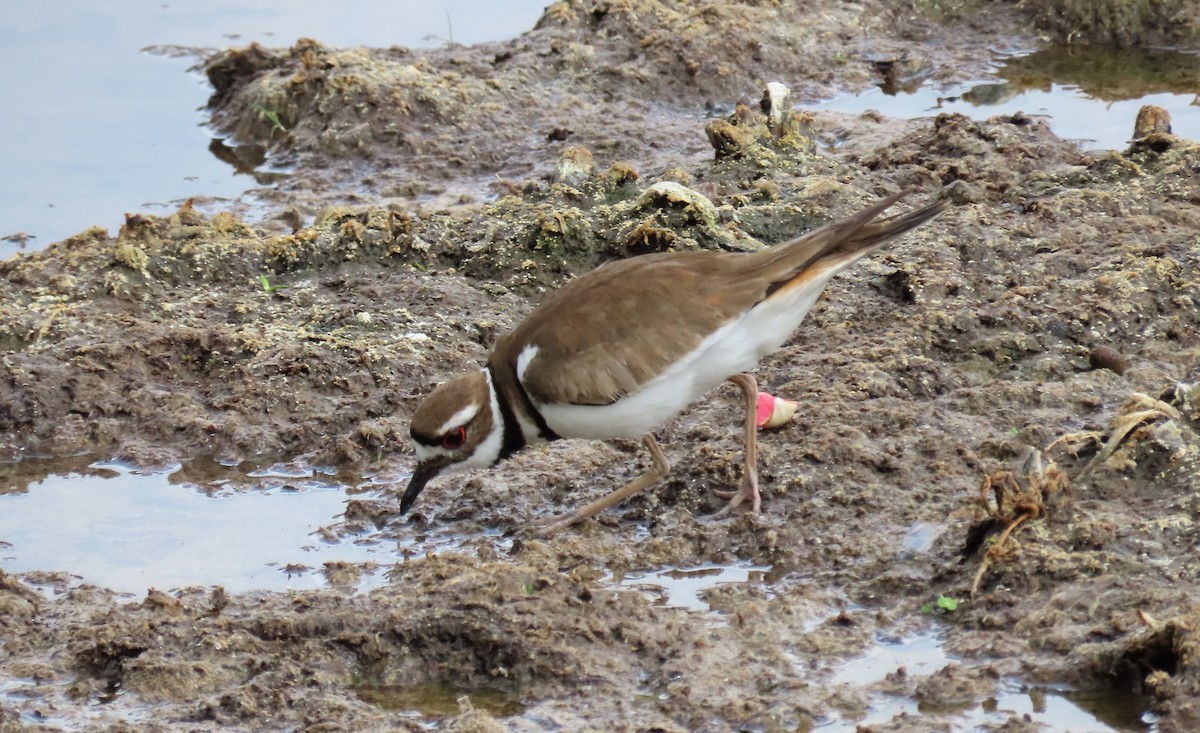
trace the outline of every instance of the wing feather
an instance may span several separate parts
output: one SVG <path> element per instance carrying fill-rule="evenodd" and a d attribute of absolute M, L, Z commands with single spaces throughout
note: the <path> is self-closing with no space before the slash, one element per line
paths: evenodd
<path fill-rule="evenodd" d="M 607 264 L 571 282 L 547 298 L 509 337 L 511 344 L 536 344 L 539 352 L 527 365 L 523 381 L 530 396 L 537 402 L 598 405 L 610 404 L 642 386 L 698 346 L 708 334 L 739 316 L 765 295 L 765 285 L 752 292 L 732 287 L 720 276 L 736 253 L 690 253 L 687 257 L 651 255 Z M 497 344 L 497 353 L 506 345 Z"/>

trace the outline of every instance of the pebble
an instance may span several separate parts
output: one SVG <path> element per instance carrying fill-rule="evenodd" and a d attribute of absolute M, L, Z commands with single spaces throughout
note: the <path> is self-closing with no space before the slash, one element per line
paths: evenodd
<path fill-rule="evenodd" d="M 1156 133 L 1171 134 L 1171 118 L 1168 111 L 1155 105 L 1143 105 L 1137 115 L 1132 139 L 1137 140 Z"/>
<path fill-rule="evenodd" d="M 1108 369 L 1120 375 L 1124 374 L 1126 366 L 1126 361 L 1124 356 L 1114 348 L 1104 345 L 1093 347 L 1089 355 L 1089 362 L 1092 369 Z"/>

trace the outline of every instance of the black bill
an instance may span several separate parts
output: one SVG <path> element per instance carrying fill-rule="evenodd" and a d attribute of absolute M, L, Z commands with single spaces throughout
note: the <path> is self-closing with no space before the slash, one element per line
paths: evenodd
<path fill-rule="evenodd" d="M 418 464 L 411 478 L 407 488 L 401 499 L 400 508 L 400 514 L 403 515 L 408 511 L 428 482 L 437 475 L 441 467 L 436 464 Z"/>

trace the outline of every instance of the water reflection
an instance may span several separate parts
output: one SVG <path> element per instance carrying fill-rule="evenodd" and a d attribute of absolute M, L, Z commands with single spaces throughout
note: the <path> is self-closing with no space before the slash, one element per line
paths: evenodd
<path fill-rule="evenodd" d="M 1146 696 L 1119 690 L 1078 690 L 1063 686 L 1033 686 L 1024 684 L 1018 679 L 1008 678 L 1001 681 L 994 696 L 979 701 L 968 694 L 959 702 L 930 704 L 909 697 L 869 691 L 867 709 L 858 715 L 838 714 L 815 728 L 822 733 L 847 733 L 887 726 L 891 721 L 919 719 L 922 715 L 953 713 L 959 724 L 956 730 L 1000 730 L 1008 720 L 1023 719 L 1045 733 L 1149 733 L 1156 729 L 1157 719 L 1148 709 L 1150 701 Z M 972 663 L 947 655 L 941 637 L 935 630 L 901 639 L 881 639 L 861 656 L 845 662 L 833 670 L 831 685 L 862 689 L 876 686 L 901 668 L 909 678 L 931 676 L 951 665 L 967 667 Z"/>
<path fill-rule="evenodd" d="M 170 589 L 191 585 L 222 585 L 230 592 L 336 587 L 363 590 L 387 582 L 384 570 L 396 562 L 395 544 L 360 538 L 341 539 L 322 527 L 334 523 L 349 501 L 345 485 L 319 470 L 288 474 L 283 468 L 269 468 L 249 487 L 244 473 L 204 459 L 158 472 L 136 471 L 120 463 L 104 462 L 58 466 L 58 472 L 31 477 L 38 467 L 5 466 L 7 475 L 0 485 L 0 567 L 9 572 L 66 571 L 90 583 L 138 595 L 150 588 Z"/>
<path fill-rule="evenodd" d="M 995 78 L 951 89 L 937 89 L 926 83 L 927 69 L 903 59 L 874 61 L 882 79 L 876 87 L 858 95 L 837 97 L 814 108 L 856 114 L 872 109 L 891 117 L 918 118 L 945 112 L 957 112 L 978 119 L 1019 112 L 1047 117 L 1058 136 L 1079 140 L 1090 149 L 1123 149 L 1130 139 L 1139 108 L 1146 103 L 1162 107 L 1171 115 L 1174 133 L 1194 139 L 1200 138 L 1200 55 L 1164 49 L 1119 48 L 1104 46 L 1053 46 L 1024 56 L 1004 56 L 998 59 Z"/>
<path fill-rule="evenodd" d="M 0 259 L 45 246 L 98 224 L 115 232 L 126 212 L 170 213 L 192 196 L 216 209 L 234 208 L 242 215 L 254 211 L 254 200 L 242 200 L 249 183 L 243 175 L 231 176 L 227 165 L 254 179 L 254 186 L 268 185 L 278 172 L 242 157 L 254 152 L 235 150 L 231 160 L 208 147 L 213 136 L 203 109 L 212 87 L 193 68 L 204 50 L 259 42 L 272 47 L 289 47 L 300 37 L 313 37 L 330 46 L 428 46 L 450 41 L 470 43 L 511 38 L 533 27 L 548 0 L 416 0 L 324 2 L 320 0 L 128 0 L 74 0 L 68 3 L 7 3 L 0 15 L 0 66 L 11 71 L 0 76 L 0 96 L 6 108 L 0 122 Z"/>
<path fill-rule="evenodd" d="M 1137 100 L 1151 94 L 1169 93 L 1189 96 L 1192 104 L 1200 103 L 1200 55 L 1172 50 L 1091 45 L 1087 46 L 1052 46 L 1031 54 L 1007 59 L 996 73 L 1009 88 L 1018 90 L 1033 89 L 1048 91 L 1052 85 L 1070 85 L 1091 98 L 1103 101 Z"/>
<path fill-rule="evenodd" d="M 282 170 L 259 170 L 268 163 L 267 149 L 259 144 L 241 144 L 229 145 L 223 138 L 214 138 L 207 148 L 217 159 L 233 168 L 235 175 L 245 175 L 251 177 L 257 185 L 264 186 L 270 185 L 287 177 L 288 173 Z"/>
<path fill-rule="evenodd" d="M 627 572 L 613 579 L 612 588 L 633 588 L 649 595 L 656 605 L 681 607 L 693 611 L 707 611 L 712 609 L 703 599 L 704 592 L 721 585 L 754 582 L 761 584 L 770 568 L 745 562 L 726 565 L 708 565 L 691 568 L 667 568 L 655 571 L 637 572 Z"/>

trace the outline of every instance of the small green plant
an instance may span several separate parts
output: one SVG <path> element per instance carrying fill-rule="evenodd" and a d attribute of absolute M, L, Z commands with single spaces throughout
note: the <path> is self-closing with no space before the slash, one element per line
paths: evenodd
<path fill-rule="evenodd" d="M 955 611 L 959 606 L 959 600 L 940 594 L 934 602 L 927 603 L 921 607 L 922 613 L 927 614 L 933 613 L 935 610 L 947 614 Z"/>
<path fill-rule="evenodd" d="M 261 275 L 260 273 L 259 279 L 263 292 L 267 294 L 272 294 L 278 291 L 287 289 L 291 286 L 283 285 L 279 285 L 271 284 L 266 275 Z"/>
<path fill-rule="evenodd" d="M 259 119 L 264 119 L 272 124 L 271 134 L 272 136 L 277 132 L 287 132 L 286 128 L 282 123 L 278 112 L 265 107 L 261 105 L 255 105 L 255 108 L 259 115 Z"/>

